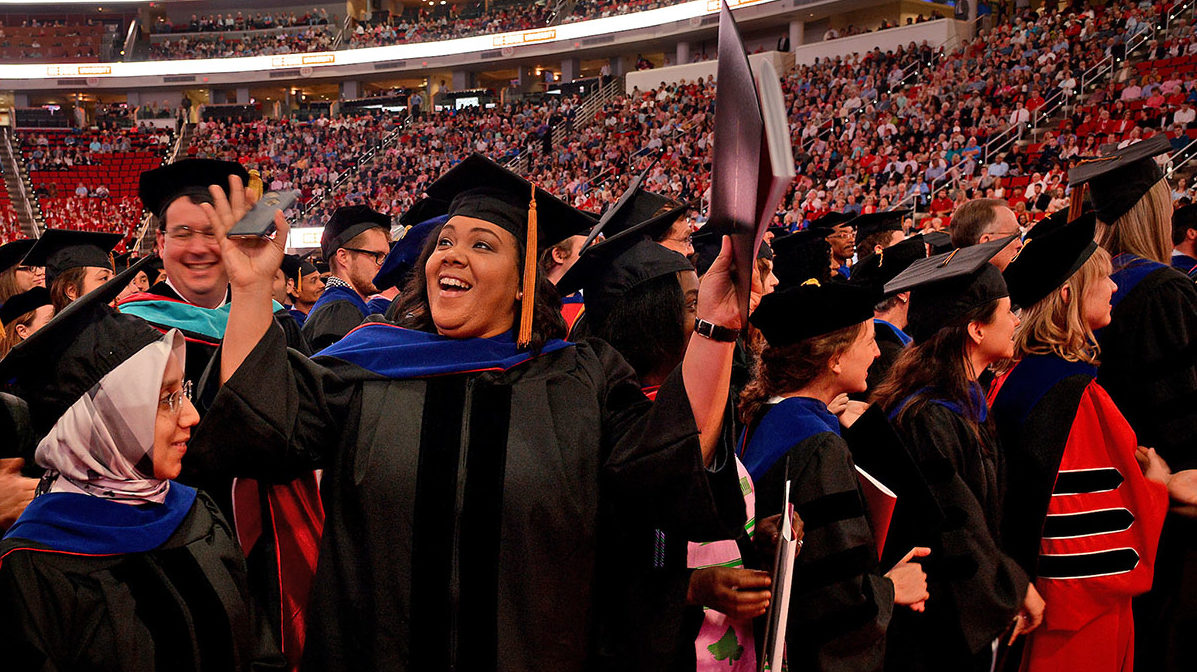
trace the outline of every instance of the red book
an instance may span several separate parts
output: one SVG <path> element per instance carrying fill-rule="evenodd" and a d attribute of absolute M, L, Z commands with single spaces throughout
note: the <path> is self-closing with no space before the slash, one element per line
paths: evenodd
<path fill-rule="evenodd" d="M 883 484 L 857 465 L 858 479 L 861 490 L 864 495 L 870 523 L 877 547 L 879 559 L 883 551 L 888 530 L 896 504 L 897 496 Z"/>

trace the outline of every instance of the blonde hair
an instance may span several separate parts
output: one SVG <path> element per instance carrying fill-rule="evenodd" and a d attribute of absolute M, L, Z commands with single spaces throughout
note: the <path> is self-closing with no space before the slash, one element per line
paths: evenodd
<path fill-rule="evenodd" d="M 1053 354 L 1067 361 L 1097 364 L 1099 349 L 1093 332 L 1085 321 L 1084 297 L 1089 287 L 1109 277 L 1112 270 L 1110 254 L 1100 247 L 1093 254 L 1065 283 L 1070 289 L 1069 300 L 1065 301 L 1058 289 L 1025 310 L 1021 314 L 1021 324 L 1015 336 L 1014 356 L 1015 360 L 1034 354 Z"/>
<path fill-rule="evenodd" d="M 1161 179 L 1123 215 L 1116 222 L 1108 223 L 1098 219 L 1096 237 L 1099 244 L 1112 255 L 1131 253 L 1164 264 L 1169 264 L 1173 247 L 1171 243 L 1171 223 L 1173 208 L 1170 188 L 1166 179 Z"/>

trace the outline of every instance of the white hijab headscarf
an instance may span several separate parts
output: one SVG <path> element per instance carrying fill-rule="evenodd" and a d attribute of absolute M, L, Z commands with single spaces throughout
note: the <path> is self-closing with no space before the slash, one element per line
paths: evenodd
<path fill-rule="evenodd" d="M 164 503 L 171 481 L 154 479 L 153 458 L 154 435 L 162 382 L 169 357 L 174 353 L 181 367 L 185 362 L 185 339 L 177 329 L 172 329 L 161 339 L 149 344 L 108 373 L 86 394 L 74 403 L 55 424 L 36 449 L 36 463 L 56 475 L 50 491 L 85 494 L 127 504 Z"/>

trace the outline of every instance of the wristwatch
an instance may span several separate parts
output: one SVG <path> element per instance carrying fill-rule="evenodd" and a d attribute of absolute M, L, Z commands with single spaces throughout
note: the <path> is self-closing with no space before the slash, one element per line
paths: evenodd
<path fill-rule="evenodd" d="M 696 318 L 695 323 L 694 332 L 700 336 L 719 342 L 736 342 L 740 331 L 735 329 L 718 325 L 700 318 Z"/>

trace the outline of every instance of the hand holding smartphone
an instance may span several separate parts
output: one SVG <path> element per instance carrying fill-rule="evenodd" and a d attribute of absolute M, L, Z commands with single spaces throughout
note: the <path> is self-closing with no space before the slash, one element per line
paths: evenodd
<path fill-rule="evenodd" d="M 296 190 L 277 192 L 268 192 L 262 195 L 251 209 L 241 219 L 236 222 L 226 235 L 231 238 L 244 237 L 256 237 L 260 238 L 272 236 L 276 229 L 274 220 L 276 212 L 290 208 L 298 200 L 300 192 Z"/>

